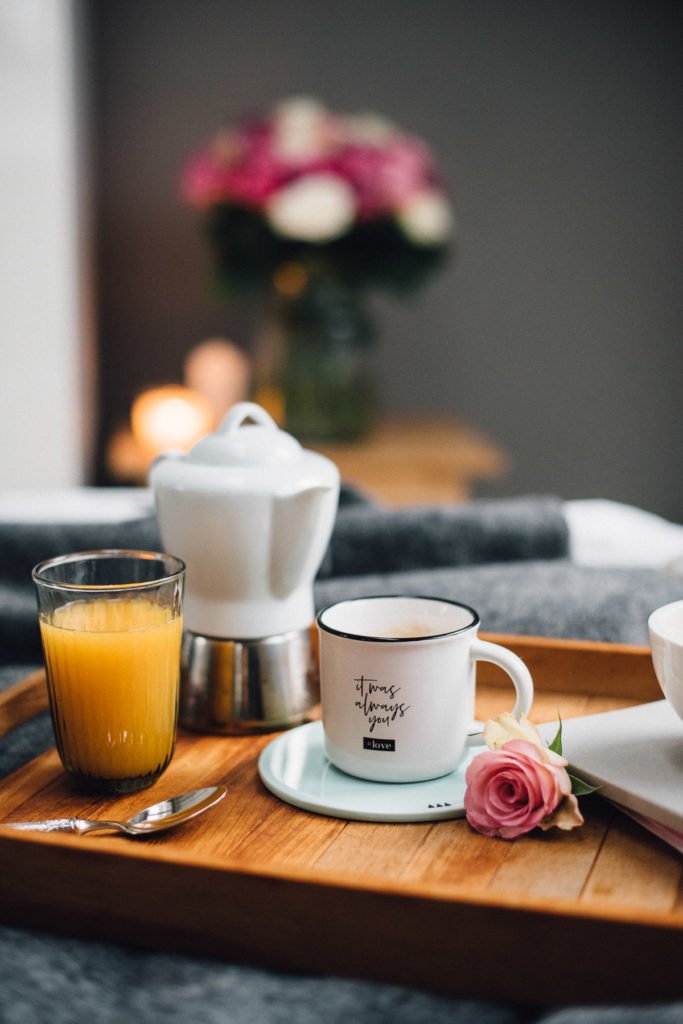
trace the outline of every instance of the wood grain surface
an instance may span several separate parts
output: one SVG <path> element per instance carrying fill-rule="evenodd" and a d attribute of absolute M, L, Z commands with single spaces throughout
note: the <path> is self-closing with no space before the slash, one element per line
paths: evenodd
<path fill-rule="evenodd" d="M 182 791 L 221 782 L 229 786 L 229 797 L 202 817 L 171 833 L 141 841 L 96 834 L 89 837 L 19 833 L 0 827 L 0 917 L 2 921 L 304 971 L 334 973 L 417 985 L 452 993 L 541 1003 L 650 1001 L 683 998 L 683 908 L 681 894 L 683 858 L 595 795 L 581 800 L 586 825 L 570 833 L 532 833 L 513 842 L 487 839 L 472 831 L 463 819 L 410 825 L 349 822 L 296 810 L 265 791 L 257 775 L 257 757 L 272 736 L 220 737 L 180 732 L 173 762 L 159 781 L 145 793 L 116 799 L 78 796 L 71 788 L 52 750 L 0 783 L 0 821 L 72 815 L 124 817 L 148 803 Z M 659 697 L 647 649 L 505 637 L 501 639 L 522 654 L 534 674 L 537 690 L 533 716 L 537 722 L 622 707 Z M 511 706 L 511 692 L 488 670 L 483 677 L 476 713 L 483 719 Z"/>
<path fill-rule="evenodd" d="M 40 670 L 34 672 L 16 684 L 0 692 L 0 737 L 5 735 L 33 716 L 44 710 L 48 707 L 48 696 L 44 671 Z"/>

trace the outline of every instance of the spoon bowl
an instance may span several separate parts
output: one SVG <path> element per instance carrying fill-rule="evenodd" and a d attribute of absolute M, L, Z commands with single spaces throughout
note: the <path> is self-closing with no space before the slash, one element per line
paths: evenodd
<path fill-rule="evenodd" d="M 79 818 L 53 819 L 30 822 L 1 822 L 2 826 L 19 830 L 47 832 L 61 831 L 83 835 L 96 830 L 114 830 L 130 836 L 148 836 L 177 826 L 204 812 L 224 798 L 228 789 L 221 785 L 201 789 L 185 793 L 154 804 L 140 811 L 127 821 L 100 820 L 94 821 Z"/>

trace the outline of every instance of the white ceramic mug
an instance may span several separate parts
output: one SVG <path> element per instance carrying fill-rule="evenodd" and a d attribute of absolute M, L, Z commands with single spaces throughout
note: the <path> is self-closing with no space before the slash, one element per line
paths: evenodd
<path fill-rule="evenodd" d="M 517 656 L 504 647 L 477 639 L 480 617 L 472 608 L 452 601 L 427 597 L 381 596 L 347 600 L 327 607 L 317 617 L 320 638 L 321 693 L 326 757 L 338 768 L 359 778 L 389 782 L 415 782 L 439 777 L 454 771 L 461 759 L 474 714 L 476 660 L 491 661 L 510 674 L 517 696 L 513 714 L 518 717 L 529 712 L 533 697 L 533 684 L 528 669 Z"/>
<path fill-rule="evenodd" d="M 664 695 L 681 719 L 683 719 L 683 599 L 657 608 L 649 617 L 648 625 L 653 664 L 657 678 Z"/>

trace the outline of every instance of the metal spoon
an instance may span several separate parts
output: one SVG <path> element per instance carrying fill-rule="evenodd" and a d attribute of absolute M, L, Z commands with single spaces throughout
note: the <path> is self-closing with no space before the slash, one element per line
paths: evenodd
<path fill-rule="evenodd" d="M 58 831 L 75 833 L 82 835 L 95 830 L 116 830 L 131 836 L 149 835 L 179 825 L 200 814 L 221 800 L 227 794 L 227 788 L 221 785 L 197 790 L 173 797 L 153 805 L 139 812 L 126 822 L 105 820 L 92 821 L 76 818 L 46 820 L 30 822 L 0 822 L 0 825 L 10 828 L 46 832 Z"/>

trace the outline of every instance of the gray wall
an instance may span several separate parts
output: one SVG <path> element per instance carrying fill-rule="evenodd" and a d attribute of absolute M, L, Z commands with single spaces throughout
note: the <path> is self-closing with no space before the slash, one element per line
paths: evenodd
<path fill-rule="evenodd" d="M 568 497 L 602 496 L 635 503 L 683 522 L 681 375 L 682 125 L 682 23 L 678 3 L 529 0 L 248 0 L 115 0 L 91 5 L 95 66 L 104 432 L 123 416 L 132 392 L 142 384 L 178 376 L 187 347 L 217 331 L 247 342 L 252 324 L 247 308 L 222 308 L 209 293 L 209 259 L 196 216 L 177 199 L 177 176 L 187 152 L 224 121 L 293 93 L 310 92 L 342 110 L 376 109 L 431 141 L 453 190 L 460 226 L 458 259 L 410 304 L 375 300 L 381 325 L 382 397 L 390 411 L 431 410 L 461 414 L 507 447 L 515 460 L 512 474 L 488 493 L 546 492 Z"/>

